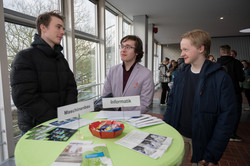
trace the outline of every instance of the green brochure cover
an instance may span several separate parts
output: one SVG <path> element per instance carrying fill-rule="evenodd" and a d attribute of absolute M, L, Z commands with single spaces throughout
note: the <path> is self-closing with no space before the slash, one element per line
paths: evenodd
<path fill-rule="evenodd" d="M 108 149 L 106 145 L 104 144 L 94 144 L 90 145 L 84 146 L 83 153 L 82 155 L 83 159 L 81 166 L 100 166 L 98 165 L 107 166 L 113 166 L 112 163 Z"/>

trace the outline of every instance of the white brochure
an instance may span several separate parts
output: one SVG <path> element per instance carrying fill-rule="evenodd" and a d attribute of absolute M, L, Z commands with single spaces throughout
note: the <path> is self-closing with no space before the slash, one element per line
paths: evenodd
<path fill-rule="evenodd" d="M 140 106 L 140 96 L 127 96 L 123 97 L 119 97 L 107 98 L 103 98 L 102 100 L 103 104 L 103 108 L 112 108 L 123 107 L 127 107 Z"/>
<path fill-rule="evenodd" d="M 93 100 L 90 100 L 86 101 L 80 102 L 73 104 L 67 105 L 62 107 L 58 107 L 57 111 L 58 117 L 58 121 L 62 121 L 66 119 L 69 119 L 73 117 L 78 117 L 78 115 L 84 114 L 89 112 L 94 111 L 94 104 Z"/>
<path fill-rule="evenodd" d="M 154 159 L 160 158 L 167 150 L 172 143 L 172 140 L 173 138 L 149 133 L 137 130 L 133 130 L 119 140 L 115 142 L 115 143 L 123 146 L 130 149 L 138 152 L 145 155 L 150 157 Z"/>
<path fill-rule="evenodd" d="M 106 118 L 110 120 L 119 120 L 130 119 L 132 117 L 140 117 L 141 115 L 141 111 L 101 111 L 96 115 L 95 119 L 101 119 Z"/>

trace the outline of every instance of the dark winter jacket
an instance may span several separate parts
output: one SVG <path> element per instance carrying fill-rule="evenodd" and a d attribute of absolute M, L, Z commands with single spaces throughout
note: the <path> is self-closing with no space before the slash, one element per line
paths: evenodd
<path fill-rule="evenodd" d="M 219 63 L 230 76 L 233 82 L 234 86 L 234 87 L 236 94 L 240 94 L 241 92 L 241 91 L 240 87 L 239 82 L 243 82 L 245 78 L 244 75 L 243 67 L 242 63 L 238 60 L 230 56 L 221 56 L 221 57 L 217 59 L 217 63 Z"/>
<path fill-rule="evenodd" d="M 236 119 L 236 106 L 235 95 L 231 78 L 222 70 L 220 65 L 206 60 L 204 63 L 199 75 L 199 80 L 197 84 L 197 88 L 195 92 L 192 113 L 192 135 L 193 153 L 191 161 L 194 162 L 198 162 L 203 159 L 209 162 L 216 164 L 220 159 L 228 143 L 230 137 L 233 132 L 234 126 Z M 183 90 L 187 73 L 190 69 L 191 65 L 185 65 L 184 67 L 177 71 L 173 87 L 170 92 L 168 100 L 166 112 L 164 116 L 164 121 L 177 129 L 179 120 L 180 119 Z"/>
<path fill-rule="evenodd" d="M 12 63 L 12 69 L 10 75 L 11 84 L 12 90 L 12 97 L 15 104 L 18 110 L 18 124 L 20 129 L 25 132 L 37 125 L 48 120 L 52 119 L 57 117 L 57 107 L 63 106 L 77 102 L 77 88 L 73 73 L 70 69 L 68 63 L 61 52 L 63 48 L 59 45 L 55 45 L 54 50 L 39 36 L 35 34 L 34 40 L 30 48 L 20 51 L 16 56 Z"/>

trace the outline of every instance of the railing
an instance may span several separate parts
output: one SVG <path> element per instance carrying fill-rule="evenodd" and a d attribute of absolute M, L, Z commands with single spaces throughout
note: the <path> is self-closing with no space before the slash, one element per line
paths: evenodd
<path fill-rule="evenodd" d="M 83 85 L 78 87 L 78 101 L 82 101 L 92 99 L 96 99 L 100 97 L 101 95 L 101 91 L 103 83 L 96 84 L 92 83 L 92 84 Z"/>

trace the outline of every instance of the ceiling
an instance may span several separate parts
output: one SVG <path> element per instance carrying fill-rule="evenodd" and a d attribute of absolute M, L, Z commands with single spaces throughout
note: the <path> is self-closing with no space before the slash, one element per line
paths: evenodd
<path fill-rule="evenodd" d="M 243 29 L 250 28 L 250 0 L 182 0 L 105 0 L 133 21 L 133 16 L 144 15 L 148 15 L 148 23 L 154 24 L 158 29 L 158 33 L 155 34 L 154 38 L 161 44 L 172 44 L 180 42 L 180 36 L 184 33 L 191 30 L 196 29 L 202 29 L 208 32 L 212 37 L 216 37 L 241 36 L 250 35 L 250 33 L 240 33 L 239 30 Z M 225 18 L 222 20 L 218 19 L 221 17 Z"/>

